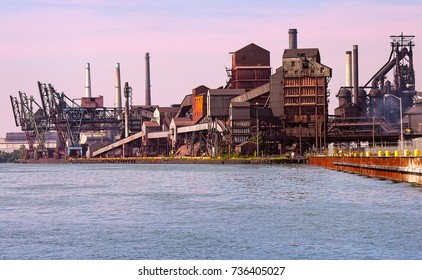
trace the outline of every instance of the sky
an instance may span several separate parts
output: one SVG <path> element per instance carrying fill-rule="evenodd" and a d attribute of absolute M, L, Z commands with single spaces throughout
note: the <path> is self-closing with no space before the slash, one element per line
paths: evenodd
<path fill-rule="evenodd" d="M 180 103 L 191 90 L 200 85 L 216 88 L 225 85 L 227 80 L 226 67 L 231 67 L 231 58 L 229 53 L 254 43 L 270 51 L 272 71 L 280 67 L 283 52 L 288 46 L 288 30 L 295 27 L 298 31 L 298 48 L 319 48 L 323 65 L 333 68 L 333 75 L 328 86 L 331 92 L 329 111 L 333 112 L 338 103 L 335 95 L 345 82 L 345 51 L 352 50 L 354 44 L 359 46 L 359 80 L 361 85 L 366 83 L 387 61 L 391 52 L 390 35 L 415 35 L 414 64 L 416 75 L 416 89 L 422 92 L 422 84 L 418 78 L 419 69 L 422 69 L 422 35 L 422 3 L 418 0 L 397 1 L 387 0 L 359 0 L 351 1 L 317 0 L 287 1 L 283 0 L 179 1 L 153 0 L 0 0 L 0 78 L 0 138 L 5 137 L 6 132 L 21 131 L 15 126 L 9 95 L 18 96 L 18 90 L 32 96 L 40 103 L 37 82 L 50 83 L 59 91 L 72 98 L 79 98 L 85 95 L 85 64 L 89 62 L 91 66 L 92 96 L 104 96 L 105 107 L 114 107 L 115 75 L 115 64 L 120 62 L 122 83 L 129 82 L 133 89 L 133 104 L 144 105 L 145 81 L 145 53 L 150 52 L 152 104 L 162 106 Z"/>

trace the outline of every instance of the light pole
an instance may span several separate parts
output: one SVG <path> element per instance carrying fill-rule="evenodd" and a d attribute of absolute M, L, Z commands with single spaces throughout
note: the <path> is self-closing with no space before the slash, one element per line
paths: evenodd
<path fill-rule="evenodd" d="M 395 98 L 399 100 L 400 104 L 400 146 L 401 152 L 402 154 L 404 150 L 403 147 L 404 142 L 403 133 L 403 123 L 402 118 L 403 120 L 402 104 L 402 100 L 401 98 L 396 96 L 392 94 L 386 94 L 384 95 L 384 99 L 385 101 L 385 97 L 390 97 L 390 96 Z"/>
<path fill-rule="evenodd" d="M 256 102 L 256 120 L 257 124 L 256 141 L 256 155 L 258 158 L 259 154 L 259 125 L 258 108 L 258 102 Z"/>

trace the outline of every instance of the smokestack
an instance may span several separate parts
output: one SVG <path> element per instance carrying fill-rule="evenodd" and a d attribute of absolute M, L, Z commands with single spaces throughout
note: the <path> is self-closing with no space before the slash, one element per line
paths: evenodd
<path fill-rule="evenodd" d="M 148 51 L 145 55 L 145 105 L 150 106 L 151 104 L 151 93 L 150 74 L 150 57 Z"/>
<path fill-rule="evenodd" d="M 122 109 L 122 93 L 121 84 L 120 67 L 120 63 L 116 63 L 116 77 L 115 96 L 115 106 L 120 112 Z"/>
<path fill-rule="evenodd" d="M 358 71 L 358 45 L 353 45 L 353 84 L 354 82 L 353 91 L 353 101 L 357 106 L 358 104 L 358 94 L 359 90 Z"/>
<path fill-rule="evenodd" d="M 125 84 L 124 90 L 125 104 L 125 137 L 126 139 L 129 135 L 129 98 L 131 94 L 131 88 L 128 83 L 127 81 Z"/>
<path fill-rule="evenodd" d="M 289 29 L 289 33 L 288 31 L 289 37 L 289 49 L 297 49 L 297 29 Z"/>
<path fill-rule="evenodd" d="M 347 88 L 351 88 L 352 86 L 352 52 L 350 51 L 346 51 L 345 61 L 346 63 L 346 68 L 345 81 L 345 85 Z"/>
<path fill-rule="evenodd" d="M 91 97 L 91 85 L 90 68 L 90 63 L 86 63 L 86 78 L 85 93 L 85 97 Z"/>

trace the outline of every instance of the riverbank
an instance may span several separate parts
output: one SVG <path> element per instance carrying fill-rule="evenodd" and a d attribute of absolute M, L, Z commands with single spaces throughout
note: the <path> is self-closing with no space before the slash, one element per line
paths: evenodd
<path fill-rule="evenodd" d="M 370 177 L 393 180 L 393 181 L 406 182 L 421 186 L 422 186 L 422 157 L 343 157 L 321 156 L 311 156 L 309 159 L 309 164 L 323 167 L 335 170 L 342 171 L 369 176 Z"/>
<path fill-rule="evenodd" d="M 290 164 L 294 163 L 298 164 L 302 164 L 306 163 L 306 159 L 304 158 L 264 157 L 266 158 L 222 158 L 200 157 L 129 157 L 127 158 L 108 158 L 70 159 L 66 159 L 65 163 L 78 164 L 100 163 L 113 164 Z"/>
<path fill-rule="evenodd" d="M 258 157 L 243 158 L 239 157 L 227 158 L 197 157 L 128 157 L 124 158 L 69 158 L 65 159 L 45 158 L 36 159 L 20 160 L 16 163 L 29 164 L 103 164 L 303 164 L 307 163 L 307 159 L 303 157 L 296 158 L 278 157 L 264 157 L 256 158 Z"/>

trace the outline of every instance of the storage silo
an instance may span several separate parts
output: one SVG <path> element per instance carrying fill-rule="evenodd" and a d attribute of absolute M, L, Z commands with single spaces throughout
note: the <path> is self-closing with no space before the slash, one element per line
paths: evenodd
<path fill-rule="evenodd" d="M 343 106 L 352 102 L 352 93 L 349 89 L 345 88 L 341 88 L 338 94 L 339 102 L 339 107 Z"/>

